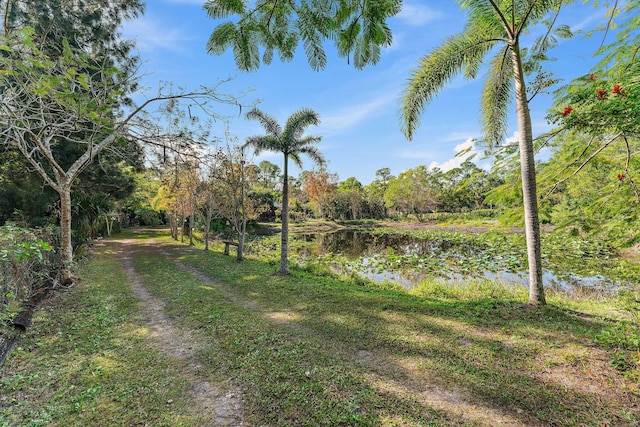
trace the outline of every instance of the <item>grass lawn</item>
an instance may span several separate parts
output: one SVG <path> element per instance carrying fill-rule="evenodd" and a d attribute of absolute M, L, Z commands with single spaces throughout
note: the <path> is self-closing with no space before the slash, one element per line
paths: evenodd
<path fill-rule="evenodd" d="M 0 381 L 0 426 L 73 425 L 134 425 L 165 426 L 233 425 L 231 420 L 242 419 L 244 425 L 287 426 L 428 426 L 506 425 L 635 426 L 640 422 L 638 325 L 624 318 L 618 299 L 575 299 L 550 294 L 548 307 L 534 308 L 524 305 L 522 296 L 503 292 L 431 294 L 424 288 L 420 296 L 337 278 L 326 272 L 293 267 L 291 276 L 276 275 L 277 261 L 250 258 L 240 263 L 217 247 L 208 253 L 151 232 L 146 234 L 120 236 L 97 247 L 93 256 L 79 269 L 80 283 L 73 289 L 59 294 L 36 315 L 32 329 L 26 333 L 2 369 Z M 217 395 L 236 393 L 242 397 L 231 408 L 241 413 L 235 418 L 216 418 L 207 412 L 204 393 L 193 392 L 204 384 Z M 162 307 L 161 322 L 154 323 L 147 304 Z M 133 273 L 123 267 L 123 251 L 130 255 Z M 141 285 L 149 294 L 149 300 L 141 300 L 134 290 Z M 175 353 L 175 347 L 189 349 L 183 354 Z"/>

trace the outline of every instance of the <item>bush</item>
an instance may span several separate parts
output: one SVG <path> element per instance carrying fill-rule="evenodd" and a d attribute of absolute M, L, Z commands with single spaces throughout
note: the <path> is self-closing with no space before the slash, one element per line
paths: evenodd
<path fill-rule="evenodd" d="M 10 225 L 0 227 L 0 321 L 5 320 L 17 312 L 21 303 L 25 301 L 36 292 L 42 288 L 47 286 L 54 276 L 58 263 L 53 247 L 57 247 L 58 235 L 52 228 L 42 229 L 26 229 Z"/>

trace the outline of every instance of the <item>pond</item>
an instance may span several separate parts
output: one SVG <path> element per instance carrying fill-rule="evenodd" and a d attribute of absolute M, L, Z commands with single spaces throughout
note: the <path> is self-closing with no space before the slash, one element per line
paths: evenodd
<path fill-rule="evenodd" d="M 468 233 L 434 232 L 418 237 L 410 235 L 381 232 L 374 230 L 358 230 L 348 229 L 329 233 L 313 234 L 291 234 L 290 255 L 301 264 L 319 261 L 331 267 L 334 271 L 345 274 L 355 273 L 378 282 L 388 281 L 398 283 L 410 290 L 428 278 L 449 282 L 463 282 L 469 279 L 487 278 L 515 285 L 527 286 L 529 282 L 524 240 L 523 236 L 510 236 L 493 233 Z M 543 281 L 546 287 L 567 290 L 579 288 L 613 291 L 630 285 L 629 280 L 615 280 L 593 272 L 593 258 L 601 252 L 606 252 L 603 256 L 609 261 L 610 254 L 601 249 L 587 251 L 582 247 L 577 255 L 563 247 L 560 257 L 545 255 L 543 263 L 548 268 L 544 270 Z"/>

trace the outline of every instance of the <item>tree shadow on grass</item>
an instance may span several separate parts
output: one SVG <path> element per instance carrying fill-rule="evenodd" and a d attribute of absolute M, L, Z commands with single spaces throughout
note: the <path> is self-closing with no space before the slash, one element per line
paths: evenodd
<path fill-rule="evenodd" d="M 584 356 L 585 363 L 599 362 L 590 353 L 597 352 L 590 338 L 611 323 L 597 318 L 590 318 L 553 306 L 533 308 L 516 301 L 487 298 L 473 301 L 446 300 L 413 296 L 403 293 L 349 285 L 330 277 L 320 278 L 296 270 L 290 277 L 265 276 L 265 263 L 249 260 L 229 268 L 231 260 L 216 254 L 205 256 L 200 252 L 186 251 L 184 246 L 173 245 L 166 248 L 181 254 L 182 259 L 214 277 L 224 270 L 219 279 L 233 281 L 233 292 L 258 303 L 259 315 L 268 312 L 296 312 L 292 321 L 275 323 L 271 326 L 289 336 L 298 336 L 321 343 L 349 364 L 356 366 L 354 355 L 363 350 L 372 351 L 374 364 L 383 363 L 385 367 L 366 365 L 357 386 L 367 389 L 374 387 L 363 378 L 372 371 L 378 379 L 375 389 L 376 396 L 393 397 L 397 410 L 390 411 L 386 404 L 377 409 L 379 420 L 400 415 L 420 423 L 425 421 L 423 411 L 434 411 L 421 397 L 431 387 L 453 390 L 477 408 L 483 408 L 525 425 L 598 425 L 602 424 L 633 425 L 634 421 L 620 418 L 625 405 L 618 400 L 624 398 L 637 405 L 638 399 L 613 389 L 611 384 L 598 383 L 603 378 L 593 378 L 593 388 L 580 387 L 565 378 L 546 375 L 549 366 L 564 364 L 571 373 L 586 382 L 584 368 L 558 359 L 564 354 L 570 358 Z M 465 423 L 465 419 L 441 409 L 448 424 Z"/>

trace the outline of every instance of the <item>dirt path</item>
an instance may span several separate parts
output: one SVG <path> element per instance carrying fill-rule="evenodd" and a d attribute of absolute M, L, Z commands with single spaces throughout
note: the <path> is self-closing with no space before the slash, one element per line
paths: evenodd
<path fill-rule="evenodd" d="M 168 356 L 176 358 L 182 361 L 178 375 L 186 380 L 189 385 L 188 392 L 193 401 L 192 410 L 204 419 L 203 426 L 243 426 L 242 413 L 242 392 L 232 385 L 231 381 L 216 383 L 202 377 L 199 373 L 202 363 L 196 356 L 196 352 L 205 346 L 196 332 L 184 328 L 164 313 L 164 304 L 147 291 L 136 271 L 133 262 L 136 252 L 136 246 L 131 239 L 112 242 L 117 248 L 124 270 L 127 275 L 135 293 L 140 301 L 140 307 L 141 315 L 157 348 Z"/>
<path fill-rule="evenodd" d="M 304 329 L 304 335 L 312 335 L 341 357 L 347 363 L 355 363 L 366 368 L 368 381 L 376 387 L 414 396 L 424 405 L 442 411 L 459 419 L 465 420 L 465 425 L 498 426 L 526 426 L 521 420 L 508 414 L 500 408 L 491 408 L 473 403 L 459 391 L 451 389 L 445 390 L 435 384 L 425 383 L 419 374 L 414 378 L 406 373 L 412 369 L 409 362 L 397 360 L 382 351 L 372 351 L 349 348 L 333 342 L 327 342 L 325 338 L 297 323 L 286 321 L 298 315 L 293 311 L 285 312 L 275 312 L 262 307 L 258 302 L 239 295 L 223 284 L 194 267 L 175 259 L 167 250 L 149 239 L 150 246 L 159 254 L 178 267 L 197 278 L 204 284 L 214 287 L 230 301 L 239 306 L 250 309 L 261 315 L 265 322 L 275 322 L 294 333 L 300 329 Z M 401 381 L 389 382 L 389 378 L 401 379 Z"/>
<path fill-rule="evenodd" d="M 198 377 L 197 350 L 207 344 L 199 341 L 198 332 L 186 330 L 164 314 L 162 302 L 150 295 L 137 276 L 132 262 L 138 248 L 153 252 L 224 295 L 227 300 L 240 307 L 248 308 L 261 317 L 265 323 L 277 324 L 285 334 L 292 336 L 304 336 L 322 343 L 324 348 L 341 358 L 345 364 L 354 364 L 364 368 L 366 381 L 376 389 L 389 391 L 393 394 L 411 396 L 424 406 L 436 409 L 447 415 L 453 425 L 498 426 L 513 426 L 540 425 L 526 422 L 527 418 L 519 408 L 506 408 L 488 405 L 484 402 L 479 402 L 462 389 L 443 387 L 434 374 L 420 365 L 420 360 L 406 355 L 393 354 L 382 349 L 365 350 L 332 340 L 298 322 L 288 321 L 301 315 L 294 309 L 276 311 L 254 299 L 240 294 L 232 288 L 188 264 L 177 260 L 173 250 L 155 242 L 150 238 L 145 241 L 120 241 L 122 262 L 141 303 L 141 308 L 158 346 L 167 354 L 186 361 L 180 375 L 188 379 L 192 396 L 200 413 L 214 426 L 242 426 L 241 412 L 243 404 L 240 391 L 233 387 L 230 381 L 219 385 Z M 559 382 L 579 391 L 583 384 L 592 384 L 593 378 L 587 378 L 578 371 L 557 372 L 547 368 L 543 380 L 552 384 Z M 593 363 L 590 370 L 594 372 L 600 367 L 609 372 L 608 361 L 603 357 L 598 359 L 590 358 Z M 599 392 L 590 390 L 588 394 L 604 398 Z M 603 390 L 604 395 L 611 391 Z"/>

